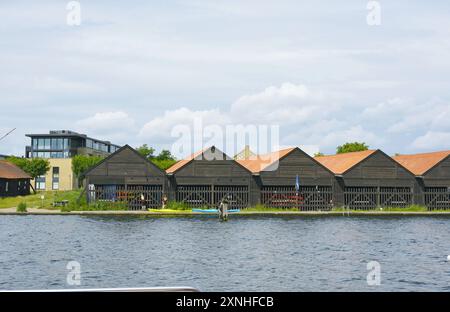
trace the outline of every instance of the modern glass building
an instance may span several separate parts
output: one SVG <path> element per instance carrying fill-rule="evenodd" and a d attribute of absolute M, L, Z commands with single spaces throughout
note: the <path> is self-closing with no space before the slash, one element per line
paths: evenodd
<path fill-rule="evenodd" d="M 26 158 L 44 158 L 49 160 L 50 164 L 50 169 L 46 175 L 37 177 L 34 181 L 35 189 L 40 190 L 71 190 L 78 187 L 78 182 L 72 171 L 72 158 L 76 155 L 85 155 L 105 157 L 119 149 L 121 147 L 110 142 L 92 138 L 86 135 L 67 130 L 55 130 L 45 134 L 27 134 L 26 136 L 31 138 L 31 145 L 26 147 Z"/>
<path fill-rule="evenodd" d="M 110 142 L 91 138 L 84 134 L 80 134 L 72 131 L 64 130 L 54 130 L 56 131 L 51 131 L 47 134 L 27 134 L 26 136 L 31 137 L 31 146 L 26 146 L 26 158 L 70 158 L 78 154 L 97 156 L 106 156 L 116 151 L 120 146 L 115 145 Z"/>

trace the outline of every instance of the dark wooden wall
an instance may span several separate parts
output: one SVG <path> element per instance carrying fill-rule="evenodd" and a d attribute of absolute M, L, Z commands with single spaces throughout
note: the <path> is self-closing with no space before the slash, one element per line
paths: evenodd
<path fill-rule="evenodd" d="M 422 201 L 422 199 L 420 187 L 414 175 L 400 165 L 387 155 L 380 151 L 376 151 L 357 165 L 345 173 L 341 176 L 336 177 L 336 182 L 334 191 L 335 195 L 335 205 L 340 207 L 343 203 L 344 193 L 345 187 L 411 187 L 414 194 L 414 203 L 419 205 Z"/>
<path fill-rule="evenodd" d="M 448 156 L 436 166 L 430 170 L 424 175 L 423 180 L 425 187 L 450 187 L 450 156 Z"/>
<path fill-rule="evenodd" d="M 306 185 L 310 186 L 323 185 L 329 186 L 333 185 L 334 179 L 334 175 L 304 152 L 299 149 L 296 149 L 268 168 L 264 171 L 260 172 L 260 179 L 263 186 L 295 186 L 296 176 L 299 175 L 300 185 Z"/>
<path fill-rule="evenodd" d="M 216 150 L 215 159 L 211 160 L 208 160 L 201 156 L 200 156 L 193 160 L 170 176 L 169 180 L 170 186 L 170 197 L 175 199 L 175 193 L 177 186 L 188 185 L 196 186 L 205 185 L 230 186 L 248 186 L 249 190 L 249 199 L 250 205 L 256 205 L 259 199 L 259 188 L 252 176 L 251 172 L 224 154 Z"/>
<path fill-rule="evenodd" d="M 120 150 L 106 159 L 96 167 L 86 174 L 87 184 L 106 184 L 129 185 L 163 185 L 165 190 L 167 186 L 167 178 L 165 172 L 139 155 L 133 150 L 130 148 L 125 147 Z"/>
<path fill-rule="evenodd" d="M 396 162 L 382 152 L 378 151 L 368 157 L 343 175 L 343 178 L 346 186 L 405 186 L 405 187 L 414 185 L 415 181 L 414 176 Z"/>
<path fill-rule="evenodd" d="M 30 193 L 30 180 L 28 179 L 4 179 L 0 178 L 0 197 L 7 197 L 22 196 L 29 195 Z M 6 190 L 6 185 L 8 182 L 8 193 Z M 20 182 L 20 187 L 19 185 Z"/>

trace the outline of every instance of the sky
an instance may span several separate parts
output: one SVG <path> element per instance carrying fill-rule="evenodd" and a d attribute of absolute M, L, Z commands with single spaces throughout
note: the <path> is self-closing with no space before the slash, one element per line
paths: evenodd
<path fill-rule="evenodd" d="M 331 1 L 265 0 L 206 0 L 124 1 L 80 0 L 80 25 L 68 25 L 66 18 L 75 11 L 63 0 L 19 1 L 0 1 L 0 136 L 13 128 L 18 128 L 0 143 L 0 154 L 22 155 L 30 140 L 25 133 L 44 133 L 54 129 L 74 130 L 121 145 L 128 144 L 135 147 L 145 143 L 158 149 L 172 148 L 177 139 L 173 130 L 181 125 L 194 129 L 195 122 L 222 129 L 230 125 L 279 126 L 279 146 L 297 146 L 332 154 L 337 146 L 350 141 L 362 141 L 389 154 L 421 152 L 450 149 L 450 1 L 379 1 L 379 25 L 369 25 L 367 16 L 375 13 L 365 0 Z M 189 151 L 174 153 L 180 158 Z M 218 143 L 233 139 L 225 136 Z"/>

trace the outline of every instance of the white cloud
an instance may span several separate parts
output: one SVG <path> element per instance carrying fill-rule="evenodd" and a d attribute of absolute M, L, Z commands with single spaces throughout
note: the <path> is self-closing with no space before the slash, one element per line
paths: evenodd
<path fill-rule="evenodd" d="M 202 135 L 194 125 L 194 121 L 201 121 L 203 127 L 215 124 L 225 132 L 225 125 L 278 125 L 280 129 L 279 144 L 286 146 L 295 146 L 308 145 L 314 147 L 310 150 L 317 151 L 319 144 L 322 149 L 334 149 L 337 145 L 350 141 L 363 141 L 372 145 L 380 144 L 382 140 L 376 135 L 359 124 L 359 120 L 350 118 L 344 110 L 350 106 L 342 104 L 346 97 L 340 99 L 336 94 L 326 93 L 320 90 L 311 90 L 304 85 L 298 85 L 286 82 L 278 86 L 271 86 L 258 93 L 242 96 L 235 101 L 228 110 L 221 111 L 217 109 L 211 110 L 191 110 L 187 108 L 182 108 L 165 112 L 163 116 L 155 117 L 144 125 L 140 132 L 140 137 L 157 143 L 175 140 L 171 135 L 174 128 L 181 125 L 185 125 L 185 132 L 189 132 L 193 135 Z M 262 147 L 254 147 L 255 151 Z"/>
<path fill-rule="evenodd" d="M 171 141 L 173 141 L 172 130 L 177 126 L 185 126 L 193 128 L 195 122 L 200 122 L 202 126 L 206 126 L 215 124 L 220 125 L 224 125 L 230 122 L 228 114 L 222 112 L 218 109 L 206 110 L 193 110 L 183 107 L 178 109 L 165 111 L 163 115 L 152 119 L 143 126 L 139 133 L 140 138 L 150 140 L 153 142 L 161 143 Z"/>
<path fill-rule="evenodd" d="M 449 149 L 450 136 L 450 132 L 443 132 L 429 131 L 423 135 L 418 137 L 413 141 L 412 145 L 414 148 L 426 150 L 439 149 Z"/>
<path fill-rule="evenodd" d="M 90 136 L 99 136 L 100 139 L 114 140 L 121 141 L 129 139 L 130 135 L 136 131 L 135 121 L 126 112 L 120 111 L 115 111 L 113 112 L 99 112 L 94 115 L 78 121 L 75 124 L 76 130 L 82 133 L 89 133 Z"/>

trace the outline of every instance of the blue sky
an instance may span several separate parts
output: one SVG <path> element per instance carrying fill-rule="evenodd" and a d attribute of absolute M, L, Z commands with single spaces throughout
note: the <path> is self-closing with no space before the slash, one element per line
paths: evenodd
<path fill-rule="evenodd" d="M 366 21 L 368 1 L 261 1 L 235 0 L 125 1 L 81 1 L 81 26 L 67 26 L 67 1 L 54 1 L 13 1 L 0 3 L 0 107 L 0 133 L 15 127 L 16 131 L 0 143 L 0 154 L 23 154 L 24 146 L 29 143 L 24 133 L 46 132 L 51 129 L 73 129 L 120 144 L 128 143 L 134 146 L 145 143 L 158 148 L 170 147 L 176 138 L 170 137 L 170 130 L 178 124 L 190 124 L 194 118 L 202 118 L 205 124 L 276 124 L 280 126 L 281 145 L 316 145 L 322 152 L 333 153 L 337 145 L 354 140 L 363 141 L 390 154 L 450 149 L 450 3 L 446 1 L 381 1 L 381 26 L 369 26 Z"/>

